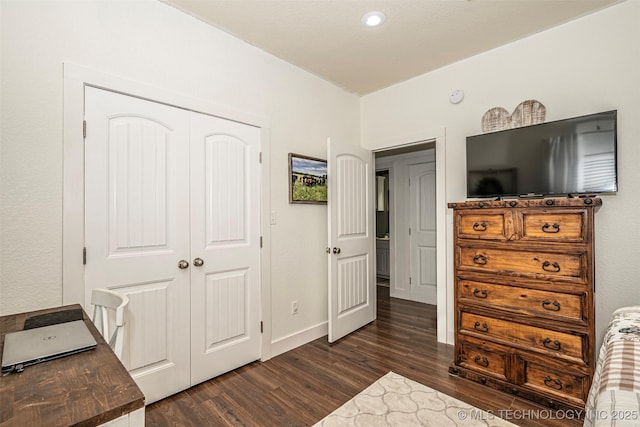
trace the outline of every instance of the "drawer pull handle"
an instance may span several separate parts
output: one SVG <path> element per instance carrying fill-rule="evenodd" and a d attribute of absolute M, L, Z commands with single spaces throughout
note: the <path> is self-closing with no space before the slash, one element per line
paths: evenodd
<path fill-rule="evenodd" d="M 474 288 L 473 294 L 475 297 L 480 298 L 482 299 L 487 298 L 487 291 L 483 289 L 483 290 L 476 288 L 475 290 Z"/>
<path fill-rule="evenodd" d="M 484 332 L 488 332 L 488 325 L 485 323 L 482 324 L 478 321 L 477 320 L 474 324 L 474 329 L 478 331 Z"/>
<path fill-rule="evenodd" d="M 486 256 L 479 254 L 474 256 L 473 261 L 474 263 L 479 265 L 483 265 L 487 264 L 487 260 Z"/>
<path fill-rule="evenodd" d="M 549 338 L 545 338 L 542 343 L 544 347 L 553 350 L 560 350 L 561 346 L 561 343 L 557 340 L 553 341 Z"/>
<path fill-rule="evenodd" d="M 544 271 L 558 273 L 556 272 L 560 272 L 560 265 L 556 262 L 552 263 L 549 261 L 544 261 L 542 265 L 542 268 Z"/>
<path fill-rule="evenodd" d="M 553 380 L 550 376 L 546 376 L 544 380 L 544 384 L 547 386 L 556 390 L 562 390 L 563 386 L 561 380 L 557 379 Z"/>
<path fill-rule="evenodd" d="M 480 232 L 488 230 L 487 229 L 487 224 L 485 223 L 477 223 L 477 222 L 473 224 L 473 230 L 476 231 L 480 231 Z"/>
<path fill-rule="evenodd" d="M 479 355 L 474 358 L 474 362 L 479 365 L 484 367 L 488 367 L 489 363 L 488 359 L 486 357 L 482 357 L 482 359 Z"/>
<path fill-rule="evenodd" d="M 549 300 L 544 300 L 542 303 L 542 307 L 547 310 L 554 311 L 560 311 L 560 304 L 558 301 L 554 301 L 552 304 Z"/>
<path fill-rule="evenodd" d="M 557 233 L 560 231 L 560 227 L 559 224 L 555 223 L 552 225 L 545 223 L 542 227 L 542 231 L 545 233 Z"/>

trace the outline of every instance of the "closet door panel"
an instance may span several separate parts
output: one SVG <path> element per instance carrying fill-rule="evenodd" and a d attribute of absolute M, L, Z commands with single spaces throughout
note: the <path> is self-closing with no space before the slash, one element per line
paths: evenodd
<path fill-rule="evenodd" d="M 196 384 L 260 358 L 260 171 L 259 155 L 260 145 L 260 130 L 254 127 L 202 114 L 191 113 L 191 204 L 191 251 L 193 260 L 191 298 L 191 383 Z"/>
<path fill-rule="evenodd" d="M 189 113 L 185 110 L 87 86 L 85 94 L 85 118 L 87 122 L 87 134 L 85 142 L 85 241 L 86 251 L 84 308 L 92 314 L 91 293 L 94 288 L 107 288 L 127 295 L 130 300 L 126 321 L 122 361 L 145 394 L 147 404 L 170 395 L 189 386 L 189 320 L 189 270 L 177 267 L 180 260 L 189 259 Z"/>

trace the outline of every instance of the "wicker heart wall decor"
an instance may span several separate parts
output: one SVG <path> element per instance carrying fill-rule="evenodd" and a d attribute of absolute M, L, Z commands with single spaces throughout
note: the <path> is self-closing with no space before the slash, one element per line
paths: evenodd
<path fill-rule="evenodd" d="M 546 113 L 546 109 L 543 104 L 536 100 L 525 100 L 519 104 L 511 114 L 505 109 L 501 107 L 495 107 L 488 110 L 482 117 L 482 132 L 490 132 L 537 124 L 544 122 Z"/>

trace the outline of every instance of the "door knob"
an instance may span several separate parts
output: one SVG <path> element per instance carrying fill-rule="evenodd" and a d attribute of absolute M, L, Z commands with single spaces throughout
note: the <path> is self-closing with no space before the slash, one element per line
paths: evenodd
<path fill-rule="evenodd" d="M 335 254 L 339 254 L 341 251 L 341 249 L 336 247 L 333 248 L 333 253 Z"/>
<path fill-rule="evenodd" d="M 189 262 L 185 260 L 180 260 L 178 264 L 178 267 L 181 269 L 185 269 L 189 267 Z"/>
<path fill-rule="evenodd" d="M 330 247 L 326 247 L 326 253 L 329 254 L 331 253 L 331 249 Z"/>
<path fill-rule="evenodd" d="M 193 260 L 193 265 L 197 267 L 199 267 L 203 266 L 204 262 L 204 260 L 198 257 Z"/>

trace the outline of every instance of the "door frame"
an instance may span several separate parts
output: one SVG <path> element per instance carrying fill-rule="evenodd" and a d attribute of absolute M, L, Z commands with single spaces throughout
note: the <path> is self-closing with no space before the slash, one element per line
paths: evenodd
<path fill-rule="evenodd" d="M 451 217 L 447 217 L 446 188 L 446 159 L 445 128 L 426 128 L 411 134 L 391 138 L 387 137 L 376 140 L 362 140 L 363 147 L 370 149 L 375 153 L 432 142 L 435 148 L 436 186 L 436 249 L 437 317 L 437 342 L 453 344 L 454 340 L 453 311 L 453 288 L 449 289 L 447 285 L 447 273 L 450 263 L 452 267 L 452 257 L 448 256 L 447 227 Z M 392 275 L 395 269 L 392 265 L 391 269 Z"/>
<path fill-rule="evenodd" d="M 84 86 L 92 86 L 192 111 L 203 113 L 254 126 L 260 128 L 262 160 L 261 185 L 260 195 L 261 199 L 260 225 L 263 242 L 261 253 L 260 283 L 261 315 L 263 326 L 261 349 L 261 361 L 271 358 L 271 295 L 270 272 L 270 227 L 269 223 L 270 201 L 270 120 L 266 117 L 246 112 L 176 92 L 155 87 L 144 83 L 98 71 L 71 63 L 63 62 L 63 187 L 62 298 L 63 304 L 84 304 L 84 272 L 83 259 L 84 237 L 84 141 L 83 132 L 84 108 Z"/>

